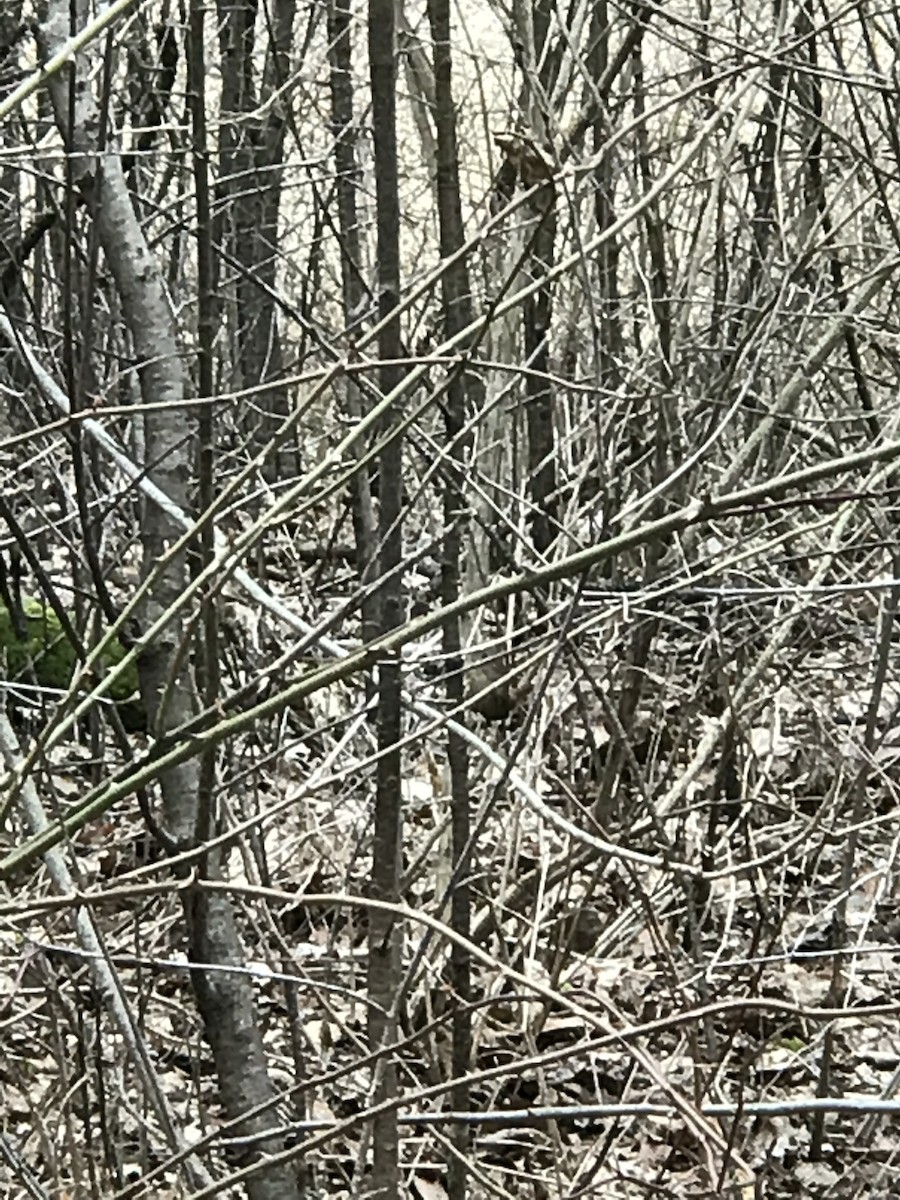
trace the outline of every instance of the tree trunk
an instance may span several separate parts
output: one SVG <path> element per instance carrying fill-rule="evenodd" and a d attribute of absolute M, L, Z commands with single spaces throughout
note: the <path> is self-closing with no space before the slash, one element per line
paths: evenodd
<path fill-rule="evenodd" d="M 341 269 L 343 312 L 347 335 L 351 345 L 358 332 L 358 324 L 369 305 L 370 296 L 363 274 L 363 250 L 357 200 L 360 177 L 356 151 L 357 124 L 353 108 L 352 44 L 349 0 L 330 0 L 328 26 L 331 89 L 338 218 L 341 240 Z M 353 449 L 361 465 L 350 480 L 350 487 L 357 569 L 361 585 L 371 584 L 376 560 L 377 533 L 365 446 L 357 444 Z M 365 407 L 361 390 L 355 379 L 350 375 L 336 382 L 341 388 L 342 406 L 351 420 L 362 415 Z M 363 641 L 373 640 L 378 631 L 377 603 L 367 594 L 361 604 Z"/>
<path fill-rule="evenodd" d="M 92 131 L 98 128 L 86 75 L 81 80 L 74 127 L 69 128 L 69 99 L 64 76 L 56 76 L 51 87 L 58 122 L 74 158 L 75 181 L 89 200 L 107 267 L 113 277 L 139 366 L 149 476 L 181 509 L 188 510 L 191 472 L 190 441 L 192 430 L 184 403 L 184 381 L 175 324 L 157 263 L 149 249 L 129 195 L 119 155 L 106 149 L 100 153 Z M 203 1022 L 213 1053 L 223 1103 L 229 1118 L 238 1120 L 247 1110 L 272 1099 L 274 1092 L 268 1076 L 252 988 L 242 969 L 243 957 L 230 900 L 220 894 L 189 893 L 186 902 L 191 958 L 196 963 L 239 968 L 234 974 L 221 970 L 190 972 Z M 164 614 L 171 614 L 164 629 L 139 657 L 140 689 L 151 727 L 159 736 L 188 720 L 194 707 L 194 688 L 184 644 L 186 633 L 179 607 L 188 576 L 185 553 L 170 550 L 181 534 L 177 524 L 155 505 L 144 507 L 142 534 L 144 578 L 153 579 L 141 616 L 146 628 Z M 198 829 L 198 769 L 194 759 L 160 774 L 165 830 L 178 846 L 194 846 Z M 251 1200 L 295 1200 L 298 1194 L 292 1167 L 281 1165 L 260 1173 L 247 1185 Z M 43 32 L 48 55 L 57 51 L 70 33 L 68 3 L 53 0 Z M 244 1134 L 259 1134 L 272 1126 L 273 1114 L 269 1112 L 238 1123 Z M 210 855 L 207 874 L 216 878 L 219 863 Z M 263 1147 L 269 1153 L 281 1144 L 276 1137 Z"/>
<path fill-rule="evenodd" d="M 447 259 L 456 254 L 464 242 L 457 142 L 456 111 L 453 97 L 449 0 L 429 0 L 428 8 L 434 49 L 434 120 L 436 128 L 437 164 L 436 178 L 442 258 Z M 464 364 L 450 372 L 445 416 L 448 468 L 444 492 L 444 522 L 441 591 L 442 604 L 451 605 L 458 599 L 461 587 L 460 557 L 462 542 L 460 524 L 465 506 L 465 445 L 462 440 L 467 408 L 467 384 L 475 380 Z M 459 733 L 451 728 L 447 735 L 447 753 L 450 776 L 451 826 L 451 925 L 464 939 L 470 937 L 471 895 L 468 879 L 472 873 L 470 841 L 471 827 L 467 745 Z M 450 1101 L 455 1111 L 468 1111 L 471 1099 L 467 1078 L 472 1061 L 471 992 L 471 960 L 466 948 L 454 942 L 450 952 L 450 980 L 453 996 L 451 1067 L 455 1081 Z M 470 282 L 465 258 L 459 258 L 442 274 L 444 336 L 450 338 L 472 321 Z M 443 624 L 442 635 L 447 700 L 454 709 L 465 699 L 460 619 L 452 615 Z M 464 1200 L 467 1186 L 467 1160 L 470 1150 L 469 1128 L 459 1124 L 450 1131 L 452 1150 L 448 1157 L 447 1184 L 448 1200 Z M 476 403 L 480 400 L 480 387 L 475 385 Z"/>
<path fill-rule="evenodd" d="M 288 396 L 280 381 L 283 374 L 283 353 L 276 312 L 278 234 L 286 112 L 282 101 L 271 98 L 287 78 L 296 5 L 295 0 L 277 0 L 272 13 L 271 40 L 261 86 L 257 89 L 253 64 L 258 6 L 255 0 L 218 0 L 222 74 L 219 201 L 224 218 L 219 240 L 227 255 L 225 274 L 234 277 L 233 303 L 234 365 L 237 387 L 248 389 L 271 384 L 249 402 L 244 427 L 257 451 L 267 444 L 288 411 Z M 271 481 L 282 477 L 291 469 L 291 455 L 284 449 L 268 457 L 264 473 Z"/>
<path fill-rule="evenodd" d="M 396 53 L 395 0 L 370 0 L 368 36 L 371 81 L 376 193 L 378 317 L 383 324 L 378 341 L 380 365 L 378 380 L 383 395 L 389 393 L 400 380 L 402 348 L 398 307 L 400 291 L 399 237 L 400 217 L 396 129 Z M 401 659 L 397 652 L 383 656 L 379 663 L 377 716 L 379 757 L 377 766 L 371 892 L 380 901 L 399 901 L 402 824 L 400 739 L 402 730 Z M 379 1104 L 397 1095 L 397 1073 L 391 1046 L 397 1039 L 402 930 L 388 911 L 371 911 L 368 945 L 369 1037 L 371 1049 L 385 1051 L 376 1066 L 373 1102 Z M 402 439 L 398 434 L 384 447 L 379 459 L 379 543 L 378 574 L 383 581 L 378 592 L 381 631 L 387 632 L 404 622 L 402 578 L 398 569 L 402 559 Z M 395 1200 L 399 1195 L 399 1142 L 397 1113 L 393 1110 L 379 1114 L 373 1121 L 373 1149 L 372 1196 L 382 1200 Z M 382 430 L 386 434 L 395 418 L 388 413 Z"/>

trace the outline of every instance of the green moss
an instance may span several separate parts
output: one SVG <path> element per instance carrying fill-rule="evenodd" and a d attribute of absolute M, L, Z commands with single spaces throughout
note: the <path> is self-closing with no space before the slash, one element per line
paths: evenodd
<path fill-rule="evenodd" d="M 6 606 L 0 602 L 0 664 L 5 659 L 5 674 L 8 679 L 29 679 L 33 667 L 35 681 L 43 687 L 65 690 L 69 687 L 78 666 L 78 658 L 74 648 L 66 637 L 58 617 L 49 606 L 36 599 L 27 598 L 23 600 L 25 639 L 18 638 L 13 618 Z M 136 664 L 132 663 L 106 693 L 117 703 L 128 701 L 137 692 L 138 684 Z M 119 663 L 126 654 L 125 648 L 117 640 L 103 653 L 102 664 L 105 670 Z"/>

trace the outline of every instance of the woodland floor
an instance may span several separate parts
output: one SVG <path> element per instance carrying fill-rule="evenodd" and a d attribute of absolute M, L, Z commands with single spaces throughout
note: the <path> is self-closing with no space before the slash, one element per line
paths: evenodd
<path fill-rule="evenodd" d="M 891 1099 L 900 1084 L 900 916 L 896 903 L 898 685 L 891 672 L 873 700 L 874 632 L 863 614 L 812 607 L 805 628 L 769 663 L 735 728 L 731 756 L 712 756 L 664 821 L 673 860 L 723 870 L 704 890 L 675 869 L 639 867 L 585 850 L 535 811 L 472 754 L 472 811 L 485 811 L 473 868 L 476 943 L 493 961 L 475 968 L 471 1109 L 479 1114 L 516 1114 L 514 1124 L 476 1123 L 469 1152 L 472 1197 L 841 1197 L 900 1197 L 900 1114 L 829 1113 L 816 1151 L 816 1117 L 790 1106 L 814 1096 Z M 280 721 L 232 744 L 222 761 L 220 800 L 225 827 L 252 822 L 227 855 L 228 879 L 249 889 L 237 900 L 275 1080 L 281 1086 L 310 1081 L 278 1110 L 297 1141 L 321 1135 L 304 1159 L 309 1196 L 356 1196 L 367 1151 L 366 1097 L 365 910 L 302 901 L 303 894 L 365 894 L 369 862 L 371 743 L 358 692 L 338 683 Z M 8 889 L 2 930 L 3 1124 L 6 1151 L 33 1172 L 37 1196 L 187 1196 L 163 1162 L 162 1143 L 122 1044 L 76 948 L 70 911 L 39 908 L 50 887 L 40 871 Z M 159 1078 L 191 1142 L 210 1136 L 218 1169 L 242 1160 L 222 1143 L 211 1061 L 199 1030 L 186 969 L 180 907 L 130 800 L 80 834 L 73 849 L 81 889 L 104 897 L 97 914 L 135 1019 L 145 1032 Z M 717 711 L 781 618 L 778 607 L 688 610 L 668 602 L 651 615 L 659 622 L 631 747 L 650 795 L 663 795 L 694 753 Z M 592 808 L 613 743 L 598 695 L 558 665 L 535 704 L 491 725 L 476 716 L 472 727 L 516 764 L 550 809 L 582 828 L 597 830 Z M 419 1096 L 449 1078 L 447 945 L 413 920 L 405 928 L 408 982 L 402 1055 L 403 1170 L 410 1197 L 443 1198 L 448 1125 L 415 1124 L 415 1118 L 450 1108 L 449 1095 Z M 447 785 L 442 733 L 433 731 L 408 746 L 405 777 L 407 904 L 432 915 L 449 879 Z M 717 1123 L 729 1153 L 716 1159 L 675 1112 L 628 1112 L 627 1105 L 669 1103 L 628 1046 L 639 1045 L 684 1097 L 736 1107 Z M 98 775 L 97 748 L 85 737 L 56 753 L 39 774 L 49 804 L 65 808 Z M 635 850 L 654 854 L 660 843 L 626 771 L 602 834 Z M 625 644 L 644 614 L 610 619 L 570 638 L 599 689 L 610 687 L 609 649 Z M 253 673 L 270 637 L 235 613 L 230 663 L 234 683 Z M 423 656 L 411 665 L 411 685 L 440 702 L 439 684 Z M 602 1023 L 649 1027 L 628 1045 L 602 1036 Z M 2 1195 L 26 1195 L 8 1160 L 0 1169 Z M 869 717 L 874 748 L 862 793 L 857 786 Z M 508 972 L 555 989 L 554 1003 L 529 993 Z M 778 1115 L 751 1116 L 739 1110 L 751 1102 L 781 1103 Z M 756 1191 L 742 1184 L 739 1160 L 756 1173 Z M 591 1109 L 626 1105 L 619 1116 Z M 103 771 L 115 760 L 103 746 Z"/>

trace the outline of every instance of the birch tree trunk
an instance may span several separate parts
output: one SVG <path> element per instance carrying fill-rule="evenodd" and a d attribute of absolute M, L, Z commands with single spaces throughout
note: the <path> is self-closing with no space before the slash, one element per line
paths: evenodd
<path fill-rule="evenodd" d="M 73 161 L 74 178 L 92 213 L 108 270 L 113 278 L 138 364 L 149 476 L 182 510 L 189 510 L 192 467 L 190 452 L 193 431 L 184 402 L 185 383 L 175 322 L 159 270 L 134 211 L 119 154 L 98 142 L 99 118 L 82 58 L 72 106 L 65 76 L 55 76 L 51 92 L 58 123 Z M 212 1048 L 223 1106 L 244 1135 L 263 1134 L 274 1120 L 271 1112 L 239 1120 L 248 1110 L 272 1100 L 274 1092 L 269 1080 L 251 983 L 242 971 L 243 955 L 229 898 L 201 891 L 186 893 L 185 905 L 191 958 L 198 968 L 190 973 L 206 1035 Z M 139 659 L 140 689 L 151 729 L 159 736 L 188 720 L 194 709 L 194 689 L 185 642 L 187 634 L 180 604 L 187 580 L 185 551 L 172 552 L 181 530 L 161 508 L 148 504 L 144 509 L 141 532 L 144 576 L 153 580 L 141 617 L 146 626 L 169 613 L 166 627 Z M 160 774 L 164 828 L 173 845 L 184 848 L 195 846 L 199 821 L 197 763 L 193 759 Z M 251 1200 L 296 1200 L 298 1193 L 292 1167 L 281 1165 L 256 1175 L 247 1186 Z M 48 55 L 57 51 L 70 34 L 70 10 L 65 0 L 52 0 L 42 33 Z M 206 855 L 208 876 L 217 877 L 220 865 L 216 855 Z M 258 1144 L 253 1154 L 280 1148 L 279 1137 Z"/>

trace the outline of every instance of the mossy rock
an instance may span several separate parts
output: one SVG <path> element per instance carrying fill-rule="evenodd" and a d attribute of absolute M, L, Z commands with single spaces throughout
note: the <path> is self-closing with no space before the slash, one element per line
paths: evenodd
<path fill-rule="evenodd" d="M 21 679 L 27 682 L 33 677 L 38 685 L 63 691 L 69 688 L 79 664 L 78 657 L 53 609 L 33 597 L 22 600 L 25 628 L 25 639 L 19 637 L 11 614 L 4 604 L 0 603 L 0 669 L 9 680 Z M 116 704 L 132 706 L 138 688 L 137 665 L 132 663 L 114 683 L 107 694 Z M 120 662 L 127 652 L 120 642 L 114 641 L 102 656 L 102 665 L 106 670 Z"/>

